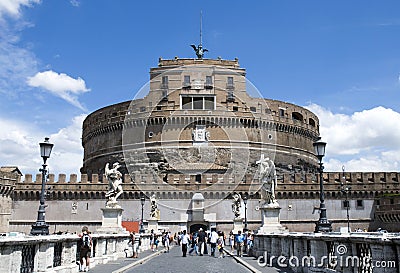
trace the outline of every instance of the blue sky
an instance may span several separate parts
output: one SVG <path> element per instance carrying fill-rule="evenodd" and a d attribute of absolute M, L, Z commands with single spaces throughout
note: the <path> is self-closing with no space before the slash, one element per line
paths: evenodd
<path fill-rule="evenodd" d="M 48 135 L 55 144 L 53 155 L 49 163 L 53 173 L 78 173 L 82 164 L 81 123 L 87 114 L 103 106 L 132 99 L 136 92 L 149 80 L 148 69 L 157 65 L 158 58 L 195 57 L 190 44 L 199 42 L 199 12 L 203 11 L 203 45 L 210 50 L 205 57 L 231 59 L 238 57 L 241 66 L 247 68 L 247 77 L 259 90 L 264 97 L 291 102 L 309 108 L 320 117 L 322 136 L 327 142 L 326 170 L 341 171 L 342 165 L 349 171 L 400 171 L 400 24 L 400 1 L 176 1 L 80 0 L 0 0 L 0 125 L 3 129 L 0 133 L 0 165 L 18 165 L 24 173 L 36 172 L 41 160 L 37 146 L 44 137 Z"/>

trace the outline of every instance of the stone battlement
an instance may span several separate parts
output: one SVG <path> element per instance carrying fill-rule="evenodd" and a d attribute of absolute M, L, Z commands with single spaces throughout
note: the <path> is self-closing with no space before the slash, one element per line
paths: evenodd
<path fill-rule="evenodd" d="M 169 183 L 155 180 L 153 174 L 136 174 L 132 177 L 126 173 L 123 178 L 123 194 L 120 199 L 139 199 L 141 191 L 149 195 L 155 194 L 159 199 L 190 199 L 195 192 L 201 191 L 205 198 L 218 199 L 230 198 L 231 192 L 237 192 L 243 194 L 250 194 L 251 198 L 259 199 L 261 185 L 258 180 L 246 175 L 243 180 L 235 181 L 235 177 L 203 173 L 200 182 L 196 181 L 196 175 L 170 174 L 168 179 Z M 54 175 L 50 174 L 47 184 L 48 188 L 47 193 L 50 199 L 67 199 L 76 198 L 80 199 L 93 198 L 103 198 L 109 184 L 105 176 L 96 174 L 90 177 L 82 173 L 80 181 L 77 174 L 71 174 L 68 181 L 65 174 L 60 174 L 56 181 Z M 346 185 L 352 187 L 348 194 L 352 198 L 373 199 L 386 194 L 400 194 L 400 173 L 390 172 L 348 172 L 345 173 Z M 306 174 L 288 174 L 278 175 L 277 199 L 319 199 L 319 175 L 311 173 Z M 36 175 L 36 180 L 32 180 L 32 175 L 27 174 L 24 181 L 16 184 L 13 190 L 15 200 L 30 200 L 39 198 L 41 186 L 41 174 Z M 343 181 L 343 174 L 338 172 L 324 173 L 324 188 L 327 199 L 343 199 L 346 195 L 341 192 L 341 181 Z"/>
<path fill-rule="evenodd" d="M 383 183 L 400 183 L 400 172 L 346 172 L 344 175 L 347 184 L 355 184 L 360 183 L 364 184 Z M 79 174 L 70 174 L 68 181 L 66 174 L 59 174 L 57 181 L 54 174 L 49 174 L 47 183 L 103 183 L 107 183 L 106 175 L 93 174 L 89 176 L 86 174 L 80 174 L 80 180 L 78 180 Z M 278 177 L 278 184 L 315 183 L 319 183 L 319 174 L 309 173 L 304 174 L 300 173 L 293 174 L 285 173 Z M 324 182 L 331 184 L 340 184 L 343 179 L 343 174 L 340 172 L 324 172 Z M 141 175 L 135 174 L 135 177 L 131 177 L 129 174 L 125 174 L 123 180 L 124 183 L 134 183 L 136 179 L 144 180 L 139 182 L 153 182 L 153 175 Z M 34 181 L 32 174 L 25 174 L 25 179 L 21 183 L 27 184 L 34 183 L 41 183 L 42 174 L 36 174 Z M 173 179 L 185 177 L 191 175 L 179 174 L 175 174 Z M 203 176 L 208 176 L 213 177 L 213 174 L 203 174 Z M 246 182 L 251 182 L 250 177 L 246 177 Z M 233 179 L 227 179 L 229 180 L 224 182 L 232 182 Z"/>

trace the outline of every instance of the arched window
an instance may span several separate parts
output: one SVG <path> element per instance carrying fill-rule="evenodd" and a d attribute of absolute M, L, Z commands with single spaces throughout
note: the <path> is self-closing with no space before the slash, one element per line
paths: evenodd
<path fill-rule="evenodd" d="M 298 121 L 302 122 L 303 120 L 303 115 L 297 112 L 292 112 L 292 119 Z"/>

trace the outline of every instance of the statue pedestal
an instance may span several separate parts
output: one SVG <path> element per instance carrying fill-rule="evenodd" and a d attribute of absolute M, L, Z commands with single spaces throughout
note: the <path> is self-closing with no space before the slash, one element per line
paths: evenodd
<path fill-rule="evenodd" d="M 125 228 L 122 227 L 122 214 L 123 210 L 124 209 L 115 207 L 113 208 L 107 207 L 101 209 L 103 213 L 102 220 L 102 224 L 101 228 L 97 229 L 98 234 L 99 233 L 109 233 L 113 234 L 118 233 L 128 233 Z"/>
<path fill-rule="evenodd" d="M 261 227 L 258 229 L 258 233 L 261 234 L 269 233 L 274 232 L 278 232 L 280 233 L 287 232 L 287 229 L 280 224 L 280 212 L 281 208 L 278 203 L 273 203 L 275 204 L 265 204 L 261 207 L 260 207 L 262 223 Z"/>
<path fill-rule="evenodd" d="M 242 233 L 243 231 L 244 226 L 243 223 L 243 218 L 239 217 L 233 219 L 234 225 L 233 223 L 233 228 L 232 232 L 235 234 L 238 234 L 239 229 Z"/>
<path fill-rule="evenodd" d="M 148 219 L 148 229 L 149 231 L 153 230 L 156 233 L 158 230 L 158 218 L 152 217 Z"/>

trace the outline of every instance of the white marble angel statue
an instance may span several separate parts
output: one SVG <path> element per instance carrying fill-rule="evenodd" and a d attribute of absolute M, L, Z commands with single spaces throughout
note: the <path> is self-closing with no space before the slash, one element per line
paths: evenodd
<path fill-rule="evenodd" d="M 151 206 L 150 215 L 151 218 L 155 218 L 160 219 L 160 212 L 158 208 L 157 203 L 156 196 L 153 194 L 150 198 L 150 202 Z"/>
<path fill-rule="evenodd" d="M 234 213 L 235 217 L 236 218 L 240 216 L 241 200 L 242 199 L 240 194 L 236 193 L 233 195 L 232 208 L 232 212 Z"/>
<path fill-rule="evenodd" d="M 117 162 L 113 164 L 113 168 L 109 169 L 109 163 L 106 164 L 105 169 L 105 174 L 108 180 L 108 191 L 105 196 L 109 199 L 108 200 L 106 205 L 109 206 L 115 206 L 117 203 L 117 198 L 121 195 L 123 191 L 122 186 L 122 174 L 117 170 L 122 166 Z"/>
<path fill-rule="evenodd" d="M 273 161 L 267 157 L 266 159 L 263 154 L 261 154 L 261 156 L 260 160 L 255 163 L 260 166 L 259 167 L 259 178 L 262 184 L 261 191 L 262 189 L 262 197 L 265 201 L 266 204 L 277 204 L 276 198 L 275 195 L 275 190 L 277 186 L 277 177 L 275 165 Z"/>

